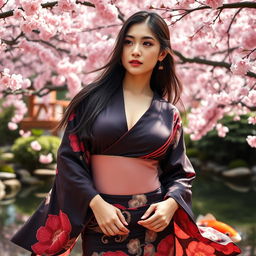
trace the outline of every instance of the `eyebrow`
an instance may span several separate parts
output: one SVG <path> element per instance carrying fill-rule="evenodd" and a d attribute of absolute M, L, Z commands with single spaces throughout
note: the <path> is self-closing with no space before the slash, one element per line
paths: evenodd
<path fill-rule="evenodd" d="M 155 40 L 153 37 L 149 36 L 143 36 L 142 39 L 148 39 Z M 125 37 L 133 38 L 134 40 L 135 37 L 131 35 L 126 35 Z"/>

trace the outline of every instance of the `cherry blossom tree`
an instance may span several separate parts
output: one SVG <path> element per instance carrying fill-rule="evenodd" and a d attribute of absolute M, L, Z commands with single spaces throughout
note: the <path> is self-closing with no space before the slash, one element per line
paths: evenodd
<path fill-rule="evenodd" d="M 1 107 L 14 106 L 15 112 L 9 125 L 9 129 L 17 129 L 27 110 L 24 97 L 33 94 L 45 98 L 50 91 L 68 89 L 68 97 L 72 97 L 84 86 L 92 81 L 98 73 L 85 74 L 106 63 L 115 41 L 116 36 L 124 20 L 133 13 L 140 10 L 150 10 L 158 12 L 166 21 L 170 30 L 172 46 L 177 64 L 177 69 L 185 88 L 183 96 L 183 100 L 189 111 L 186 132 L 190 133 L 192 139 L 197 140 L 213 129 L 217 129 L 219 136 L 223 137 L 228 133 L 228 127 L 223 126 L 220 122 L 225 115 L 232 115 L 238 122 L 242 114 L 249 114 L 248 123 L 256 125 L 256 18 L 256 1 L 210 0 L 162 0 L 94 0 L 90 1 L 62 0 L 57 1 L 29 0 L 0 0 L 0 96 L 4 99 Z M 251 147 L 256 147 L 256 134 L 248 134 L 247 141 Z"/>

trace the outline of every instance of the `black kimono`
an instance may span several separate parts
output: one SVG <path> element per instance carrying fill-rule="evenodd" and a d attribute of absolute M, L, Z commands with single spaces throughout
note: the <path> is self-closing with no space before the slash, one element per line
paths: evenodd
<path fill-rule="evenodd" d="M 125 113 L 123 90 L 121 85 L 105 108 L 98 116 L 93 126 L 93 132 L 95 137 L 91 143 L 91 149 L 85 148 L 84 144 L 76 135 L 69 132 L 79 121 L 79 115 L 75 113 L 71 114 L 60 146 L 58 151 L 56 175 L 53 186 L 47 197 L 41 203 L 35 212 L 12 238 L 12 242 L 32 252 L 32 255 L 69 255 L 79 236 L 92 218 L 93 213 L 89 205 L 92 198 L 99 193 L 94 186 L 90 164 L 90 154 L 114 155 L 159 160 L 159 167 L 161 171 L 159 178 L 163 191 L 163 199 L 170 197 L 174 198 L 179 205 L 173 217 L 168 237 L 161 240 L 161 248 L 166 248 L 161 252 L 155 251 L 148 254 L 145 250 L 143 255 L 163 255 L 190 256 L 200 253 L 207 256 L 230 255 L 238 255 L 241 251 L 232 241 L 229 237 L 211 228 L 196 226 L 191 207 L 191 186 L 196 174 L 186 155 L 182 125 L 178 109 L 155 93 L 150 106 L 133 127 L 128 131 Z M 111 254 L 105 253 L 94 255 L 136 255 L 132 253 L 116 253 L 112 251 Z"/>

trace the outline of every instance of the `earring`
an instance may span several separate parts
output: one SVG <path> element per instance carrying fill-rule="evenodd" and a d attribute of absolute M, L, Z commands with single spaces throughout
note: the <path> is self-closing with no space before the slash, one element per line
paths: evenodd
<path fill-rule="evenodd" d="M 163 70 L 164 68 L 162 61 L 160 61 L 159 65 L 158 70 Z"/>

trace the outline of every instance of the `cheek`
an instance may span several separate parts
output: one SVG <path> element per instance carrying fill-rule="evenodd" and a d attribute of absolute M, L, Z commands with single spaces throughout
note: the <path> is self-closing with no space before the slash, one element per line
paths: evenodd
<path fill-rule="evenodd" d="M 153 60 L 151 61 L 156 60 L 157 60 L 159 56 L 159 51 L 158 53 L 157 49 L 149 49 L 146 51 L 144 51 L 144 55 L 148 58 L 150 58 Z"/>
<path fill-rule="evenodd" d="M 155 66 L 156 62 L 157 64 L 158 58 L 158 54 L 156 52 L 152 51 L 153 52 L 148 52 L 147 57 L 145 59 L 149 67 L 150 66 Z"/>

